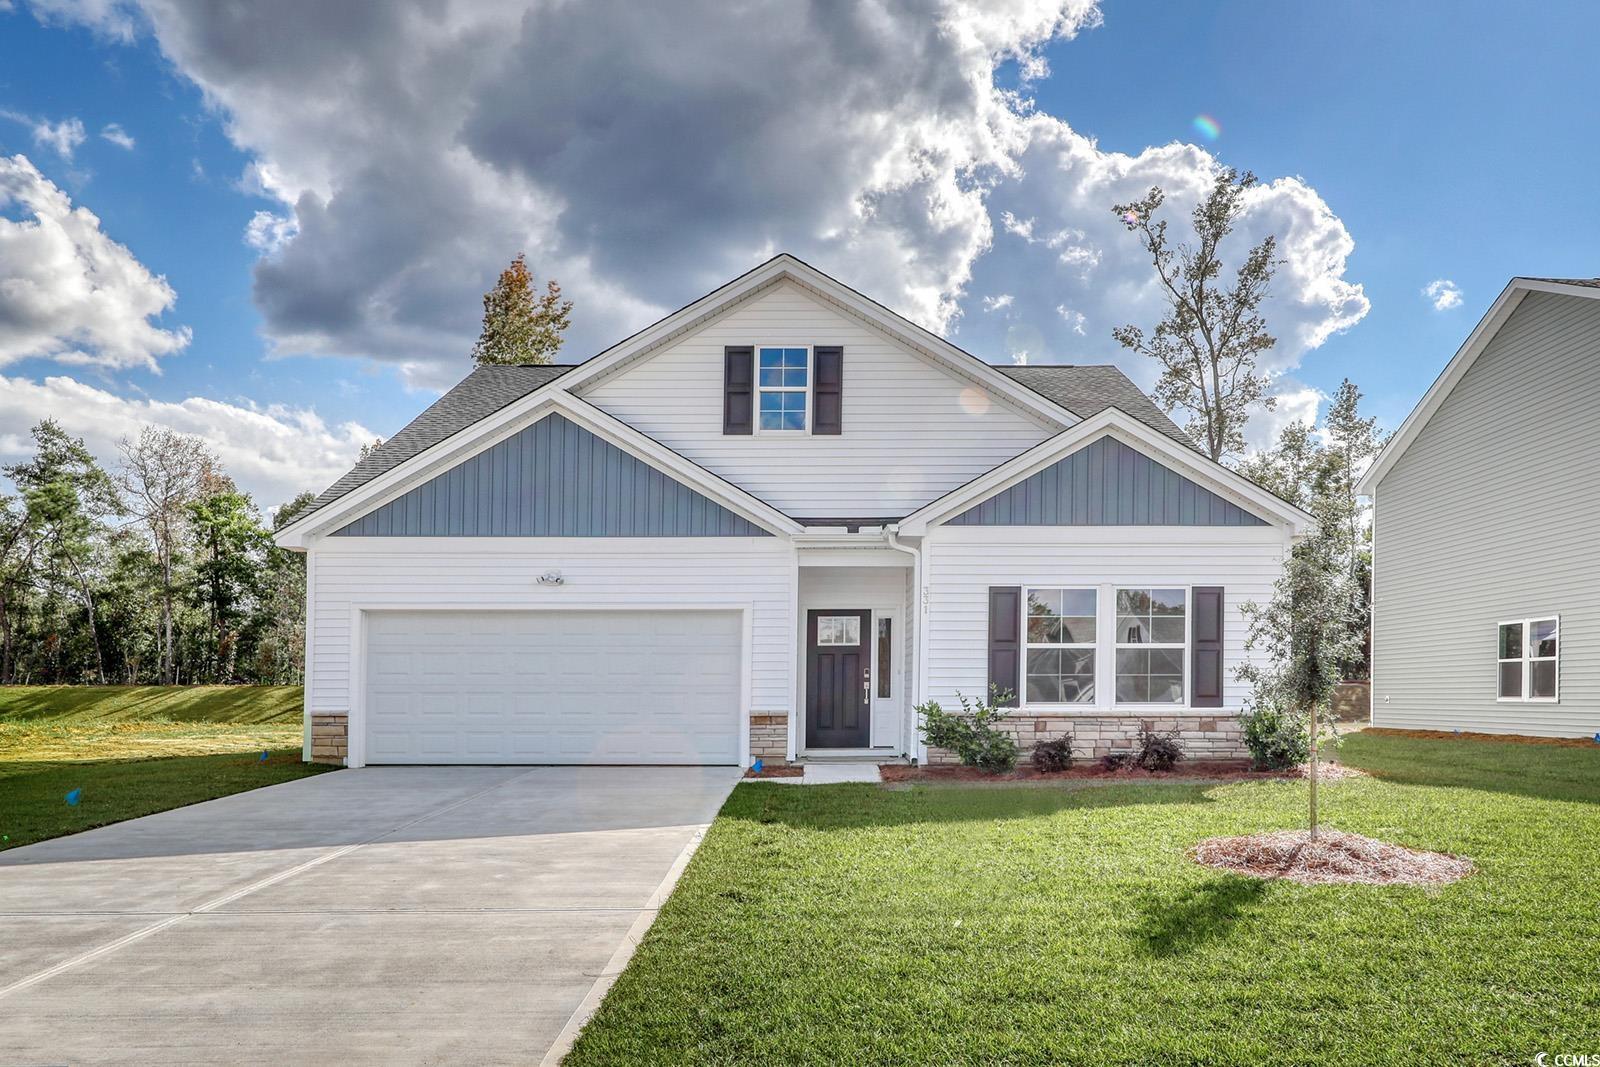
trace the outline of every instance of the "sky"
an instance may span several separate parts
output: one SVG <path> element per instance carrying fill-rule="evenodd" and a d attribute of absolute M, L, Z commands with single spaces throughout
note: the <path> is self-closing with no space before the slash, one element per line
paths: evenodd
<path fill-rule="evenodd" d="M 1398 425 L 1512 275 L 1595 276 L 1600 144 L 1589 104 L 1600 92 L 1600 6 L 1553 2 L 1512 17 L 1502 3 L 1341 4 L 883 0 L 873 5 L 624 2 L 186 5 L 165 0 L 0 0 L 0 464 L 26 454 L 28 427 L 50 415 L 113 463 L 118 439 L 148 422 L 203 436 L 264 508 L 332 482 L 372 438 L 389 436 L 468 370 L 485 288 L 518 251 L 577 303 L 563 359 L 582 359 L 782 250 L 792 252 L 990 361 L 1116 363 L 1147 387 L 1157 368 L 1111 340 L 1116 325 L 1153 325 L 1163 310 L 1150 268 L 1110 208 L 1160 184 L 1180 222 L 1222 165 L 1257 174 L 1230 256 L 1275 233 L 1283 257 L 1265 313 L 1279 344 L 1264 359 L 1283 401 L 1251 426 L 1258 445 L 1288 418 L 1306 418 L 1348 376 L 1386 427 Z"/>

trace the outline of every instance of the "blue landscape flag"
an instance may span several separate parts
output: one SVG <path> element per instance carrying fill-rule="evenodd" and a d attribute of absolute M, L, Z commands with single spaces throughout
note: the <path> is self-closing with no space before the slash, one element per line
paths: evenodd
<path fill-rule="evenodd" d="M 263 750 L 258 761 L 263 763 L 267 761 L 269 755 L 267 750 Z"/>
<path fill-rule="evenodd" d="M 81 788 L 76 788 L 65 794 L 65 801 L 70 806 L 76 806 L 79 802 L 81 795 Z"/>
<path fill-rule="evenodd" d="M 762 759 L 757 759 L 751 768 L 752 771 L 759 774 L 763 771 L 764 764 Z M 1600 735 L 1597 735 L 1597 740 L 1600 740 Z"/>

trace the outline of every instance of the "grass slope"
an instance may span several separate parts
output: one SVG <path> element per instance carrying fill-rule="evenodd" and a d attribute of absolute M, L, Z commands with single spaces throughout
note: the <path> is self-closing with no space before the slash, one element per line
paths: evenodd
<path fill-rule="evenodd" d="M 1190 863 L 1184 850 L 1205 837 L 1302 825 L 1305 783 L 1176 784 L 1008 788 L 739 785 L 649 935 L 567 1060 L 568 1064 L 671 1063 L 1528 1063 L 1536 1053 L 1600 1049 L 1600 880 L 1592 877 L 1600 842 L 1600 750 L 1366 737 L 1348 739 L 1340 759 L 1378 775 L 1328 784 L 1321 790 L 1325 825 L 1475 859 L 1480 873 L 1435 893 L 1400 887 L 1307 887 L 1225 875 Z"/>
<path fill-rule="evenodd" d="M 82 725 L 132 721 L 228 723 L 241 724 L 300 723 L 302 712 L 302 687 L 291 686 L 0 686 L 0 722 L 47 722 L 57 725 Z"/>

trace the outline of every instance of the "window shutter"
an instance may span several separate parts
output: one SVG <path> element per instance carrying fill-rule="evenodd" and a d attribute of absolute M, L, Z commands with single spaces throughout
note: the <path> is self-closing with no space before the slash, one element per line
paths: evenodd
<path fill-rule="evenodd" d="M 1224 589 L 1220 587 L 1194 587 L 1192 591 L 1192 607 L 1193 611 L 1191 661 L 1191 707 L 1223 707 L 1223 621 Z"/>
<path fill-rule="evenodd" d="M 986 702 L 995 688 L 1012 695 L 996 706 L 1015 707 L 1019 705 L 1021 636 L 1021 587 L 989 587 L 988 616 L 988 678 L 989 688 L 983 696 Z"/>
<path fill-rule="evenodd" d="M 820 435 L 838 435 L 842 433 L 842 366 L 843 348 L 839 346 L 814 346 L 814 376 L 812 433 Z"/>
<path fill-rule="evenodd" d="M 754 387 L 754 346 L 727 346 L 724 350 L 724 412 L 723 435 L 749 435 L 753 433 Z"/>

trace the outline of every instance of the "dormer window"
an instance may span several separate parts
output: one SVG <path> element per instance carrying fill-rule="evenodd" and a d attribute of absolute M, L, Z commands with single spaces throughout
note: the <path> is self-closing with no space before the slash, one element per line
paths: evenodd
<path fill-rule="evenodd" d="M 762 433 L 775 432 L 805 432 L 808 427 L 808 402 L 810 382 L 810 349 L 805 347 L 758 347 L 757 352 L 758 382 L 758 431 Z"/>

